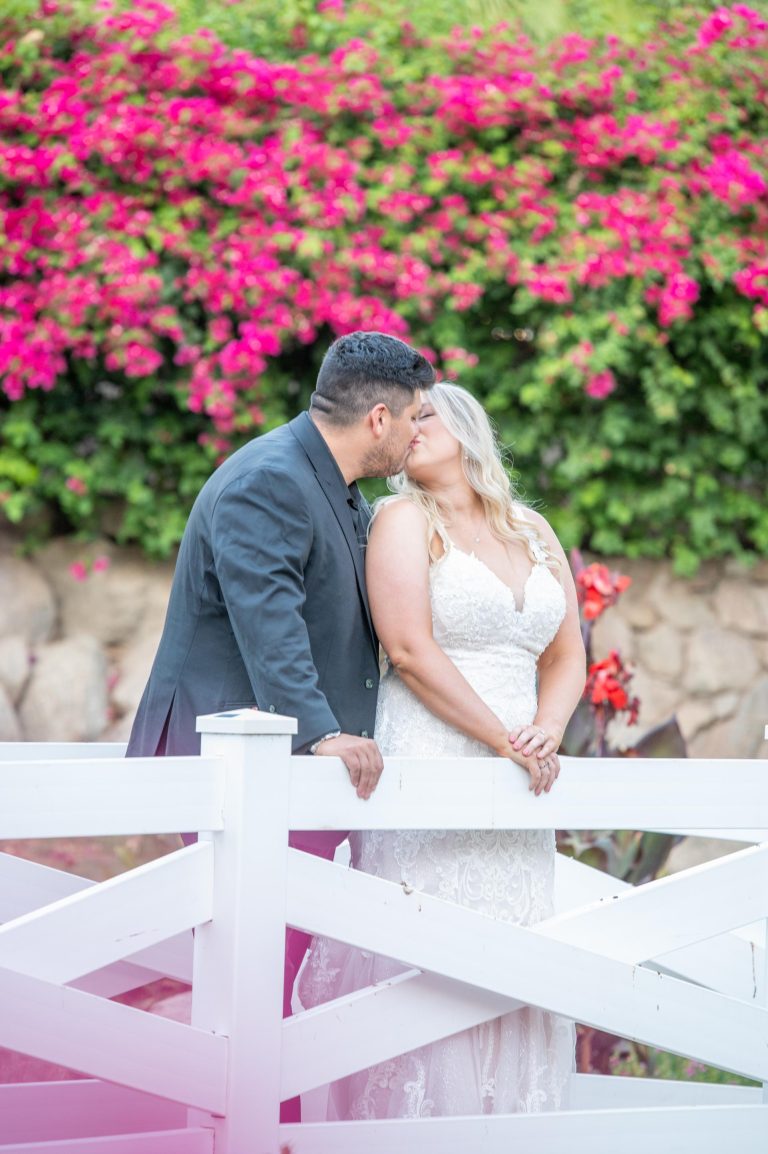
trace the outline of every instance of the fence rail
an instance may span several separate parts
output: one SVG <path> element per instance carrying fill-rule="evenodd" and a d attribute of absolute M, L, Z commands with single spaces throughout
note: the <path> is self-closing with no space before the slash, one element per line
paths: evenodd
<path fill-rule="evenodd" d="M 352 792 L 341 761 L 290 757 L 291 719 L 245 710 L 199 719 L 204 753 L 199 758 L 124 759 L 122 746 L 0 746 L 0 839 L 151 834 L 199 829 L 201 841 L 99 884 L 7 854 L 0 854 L 0 1045 L 72 1067 L 90 1077 L 81 1081 L 0 1086 L 0 1151 L 274 1154 L 287 1142 L 296 1154 L 486 1151 L 541 1148 L 555 1151 L 644 1151 L 652 1140 L 664 1151 L 695 1140 L 701 1152 L 721 1151 L 725 1138 L 756 1154 L 768 1145 L 768 1101 L 764 1089 L 574 1075 L 569 1111 L 529 1116 L 278 1125 L 279 1101 L 529 1003 L 768 1084 L 765 923 L 768 918 L 768 761 L 567 759 L 553 793 L 534 798 L 523 771 L 500 759 L 389 759 L 374 798 L 364 803 Z M 721 859 L 636 888 L 564 857 L 557 858 L 555 916 L 531 928 L 510 925 L 380 879 L 287 849 L 288 829 L 681 829 L 752 843 Z M 286 923 L 397 959 L 406 972 L 391 980 L 281 1021 L 284 927 Z M 166 1020 L 108 999 L 165 974 L 192 983 L 192 1025 Z"/>

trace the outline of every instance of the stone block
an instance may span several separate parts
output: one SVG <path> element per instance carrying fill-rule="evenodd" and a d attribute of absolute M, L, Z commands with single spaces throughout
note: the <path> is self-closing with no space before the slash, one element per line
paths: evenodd
<path fill-rule="evenodd" d="M 0 638 L 20 635 L 34 645 L 47 641 L 53 636 L 56 623 L 56 605 L 53 592 L 49 584 L 35 566 L 28 561 L 8 554 L 0 556 Z"/>
<path fill-rule="evenodd" d="M 59 539 L 49 544 L 36 555 L 36 563 L 48 578 L 56 594 L 63 634 L 89 633 L 105 645 L 121 644 L 133 638 L 138 631 L 151 627 L 163 613 L 170 588 L 173 566 L 148 562 L 131 550 L 117 550 L 108 542 L 83 545 L 70 539 Z M 71 566 L 82 565 L 81 580 L 73 575 Z"/>
<path fill-rule="evenodd" d="M 696 633 L 690 638 L 684 682 L 686 689 L 693 694 L 711 694 L 728 693 L 749 688 L 757 678 L 760 668 L 754 645 L 747 638 L 718 626 L 714 626 Z"/>
<path fill-rule="evenodd" d="M 10 697 L 4 688 L 0 685 L 0 742 L 14 742 L 23 740 L 23 736 L 20 724 Z"/>
<path fill-rule="evenodd" d="M 19 712 L 24 738 L 33 741 L 87 741 L 99 739 L 107 724 L 107 662 L 102 646 L 93 636 L 79 635 L 49 644 L 38 651 L 28 686 L 22 698 Z"/>
<path fill-rule="evenodd" d="M 618 613 L 632 628 L 640 630 L 649 628 L 659 620 L 659 609 L 654 600 L 648 597 L 653 584 L 657 568 L 653 563 L 641 560 L 626 561 L 618 559 L 609 563 L 609 567 L 631 577 L 633 583 L 619 596 L 615 609 L 611 609 L 609 613 Z"/>
<path fill-rule="evenodd" d="M 118 660 L 118 675 L 112 691 L 112 702 L 119 713 L 134 716 L 148 679 L 159 641 L 159 634 L 142 633 L 133 644 L 124 648 Z"/>
<path fill-rule="evenodd" d="M 768 636 L 768 587 L 763 586 L 732 578 L 726 578 L 720 584 L 715 595 L 714 602 L 719 621 L 726 628 L 760 636 Z"/>
<path fill-rule="evenodd" d="M 638 659 L 641 666 L 655 676 L 668 680 L 677 680 L 683 669 L 683 660 L 686 641 L 683 635 L 669 623 L 661 623 L 638 635 L 637 645 Z"/>
<path fill-rule="evenodd" d="M 640 709 L 637 724 L 631 726 L 620 720 L 614 721 L 609 728 L 609 738 L 612 745 L 619 749 L 626 749 L 634 747 L 641 737 L 651 729 L 672 717 L 683 698 L 683 692 L 679 683 L 673 684 L 653 676 L 641 667 L 637 667 L 630 688 L 630 693 L 640 698 Z"/>
<path fill-rule="evenodd" d="M 649 596 L 661 617 L 675 627 L 687 631 L 705 628 L 716 624 L 716 617 L 708 594 L 696 588 L 693 582 L 673 577 L 670 570 L 665 568 L 659 574 L 650 589 Z"/>
<path fill-rule="evenodd" d="M 635 634 L 625 618 L 619 615 L 613 606 L 594 622 L 592 633 L 592 649 L 594 660 L 601 661 L 613 650 L 618 650 L 624 660 L 633 660 L 636 652 Z"/>
<path fill-rule="evenodd" d="M 740 699 L 738 707 L 731 717 L 703 730 L 692 740 L 690 748 L 691 756 L 706 758 L 751 758 L 768 756 L 768 746 L 763 735 L 768 719 L 768 675 L 762 675 Z"/>
<path fill-rule="evenodd" d="M 698 733 L 709 726 L 730 716 L 735 712 L 739 704 L 739 694 L 723 694 L 708 698 L 694 698 L 684 702 L 677 710 L 677 719 L 686 742 L 690 742 Z"/>
<path fill-rule="evenodd" d="M 31 655 L 29 646 L 25 638 L 20 634 L 6 637 L 0 638 L 0 685 L 4 688 L 13 704 L 18 702 L 29 677 L 31 669 Z"/>

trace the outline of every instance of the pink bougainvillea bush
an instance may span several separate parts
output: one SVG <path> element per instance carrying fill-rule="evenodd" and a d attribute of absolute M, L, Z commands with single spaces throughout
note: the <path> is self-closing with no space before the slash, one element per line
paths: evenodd
<path fill-rule="evenodd" d="M 0 19 L 0 335 L 0 505 L 12 521 L 106 532 L 164 554 L 176 543 L 193 496 L 222 453 L 305 405 L 323 349 L 337 333 L 376 327 L 408 338 L 487 402 L 514 454 L 525 492 L 545 507 L 566 543 L 605 553 L 673 555 L 682 569 L 705 556 L 768 552 L 766 489 L 768 381 L 768 20 L 746 4 L 703 10 L 683 8 L 644 45 L 572 37 L 538 48 L 510 28 L 456 31 L 443 41 L 425 41 L 408 25 L 365 28 L 363 7 L 325 1 L 259 58 L 224 45 L 209 31 L 182 35 L 169 8 L 149 0 L 122 7 L 103 0 L 85 18 L 47 0 L 32 21 Z"/>

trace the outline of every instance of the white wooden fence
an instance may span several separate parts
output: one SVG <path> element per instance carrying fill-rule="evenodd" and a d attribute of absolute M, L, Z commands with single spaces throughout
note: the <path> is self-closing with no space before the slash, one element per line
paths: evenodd
<path fill-rule="evenodd" d="M 123 760 L 120 746 L 0 745 L 0 840 L 201 831 L 200 842 L 99 884 L 9 855 L 0 858 L 0 1045 L 87 1073 L 86 1080 L 0 1086 L 0 1154 L 277 1154 L 282 1144 L 298 1154 L 463 1154 L 520 1151 L 604 1154 L 676 1151 L 693 1142 L 699 1154 L 720 1153 L 727 1144 L 745 1154 L 768 1149 L 768 985 L 764 927 L 768 912 L 768 761 L 567 759 L 553 793 L 535 799 L 522 772 L 505 760 L 390 760 L 372 801 L 357 800 L 339 760 L 289 757 L 293 720 L 248 710 L 201 718 L 202 757 Z M 762 1088 L 574 1074 L 568 1112 L 492 1117 L 278 1125 L 278 1101 L 515 1008 L 521 1001 L 764 1083 Z M 542 828 L 689 830 L 754 843 L 726 857 L 635 889 L 567 858 L 557 859 L 556 916 L 530 929 L 513 926 L 376 878 L 287 849 L 288 828 Z M 411 969 L 396 979 L 281 1021 L 285 922 L 399 959 Z M 177 1023 L 108 999 L 164 975 L 192 983 L 192 1025 Z"/>

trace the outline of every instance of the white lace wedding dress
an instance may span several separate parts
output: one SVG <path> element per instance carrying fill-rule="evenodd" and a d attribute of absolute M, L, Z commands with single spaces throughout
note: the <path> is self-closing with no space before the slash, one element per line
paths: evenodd
<path fill-rule="evenodd" d="M 570 1021 L 533 1007 L 526 1007 L 337 1081 L 330 1087 L 328 1119 L 367 1119 L 543 1111 L 561 1108 L 573 1064 L 574 1028 Z M 533 720 L 536 710 L 537 659 L 556 634 L 565 612 L 565 596 L 557 578 L 545 563 L 545 553 L 531 528 L 529 539 L 536 559 L 517 603 L 514 592 L 475 555 L 460 551 L 446 539 L 446 552 L 431 568 L 431 595 L 434 637 L 476 691 L 509 729 Z M 555 832 L 545 831 L 365 831 L 350 834 L 352 867 L 482 912 L 491 917 L 527 926 L 552 914 Z M 488 746 L 469 738 L 428 711 L 389 667 L 383 678 L 379 695 L 375 737 L 384 756 L 492 756 Z M 323 938 L 315 939 L 298 987 L 301 1004 L 306 1008 L 404 972 L 402 964 Z"/>

